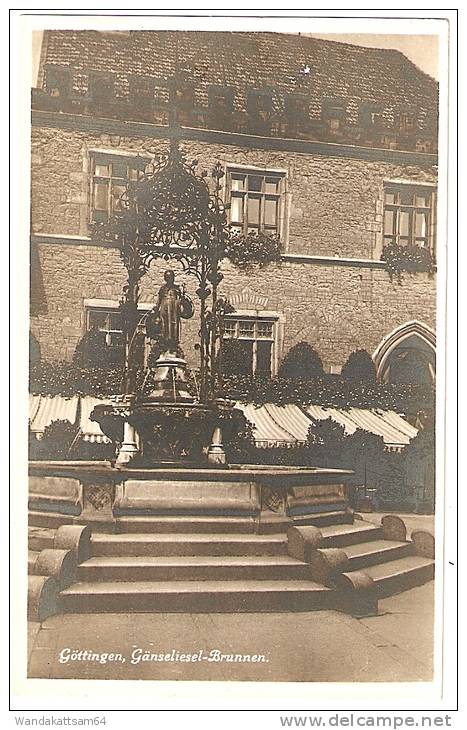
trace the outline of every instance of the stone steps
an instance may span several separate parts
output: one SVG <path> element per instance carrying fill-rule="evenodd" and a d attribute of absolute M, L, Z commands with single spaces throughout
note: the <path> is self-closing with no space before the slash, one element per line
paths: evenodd
<path fill-rule="evenodd" d="M 271 519 L 270 533 L 251 532 L 259 527 L 254 518 L 133 516 L 118 519 L 116 533 L 97 532 L 87 537 L 88 552 L 79 565 L 75 583 L 65 585 L 58 595 L 58 610 L 65 612 L 182 612 L 299 611 L 329 609 L 360 611 L 370 588 L 375 599 L 398 592 L 430 580 L 434 572 L 433 560 L 415 555 L 414 542 L 387 538 L 392 532 L 382 526 L 357 520 L 352 524 L 330 522 L 316 528 L 320 536 L 319 551 L 332 570 L 332 560 L 340 559 L 343 572 L 323 576 L 317 564 L 293 552 L 289 555 L 290 548 L 285 530 L 277 531 L 282 521 Z M 31 574 L 40 551 L 53 548 L 59 520 L 56 527 L 30 524 L 28 531 L 28 563 Z M 340 548 L 338 553 L 328 548 Z"/>
<path fill-rule="evenodd" d="M 343 524 L 323 526 L 319 528 L 323 536 L 323 541 L 321 547 L 329 548 L 330 547 L 342 547 L 345 549 L 347 546 L 379 539 L 383 539 L 383 530 L 381 526 L 361 521 L 357 521 L 352 524 Z"/>
<path fill-rule="evenodd" d="M 227 518 L 219 517 L 200 517 L 194 516 L 162 517 L 132 516 L 118 518 L 116 529 L 118 533 L 149 533 L 154 534 L 177 533 L 208 533 L 212 534 L 241 533 L 254 533 L 257 520 L 251 517 L 238 518 L 234 517 Z"/>
<path fill-rule="evenodd" d="M 335 601 L 333 593 L 329 588 L 311 581 L 275 580 L 221 581 L 223 580 L 203 581 L 83 582 L 77 583 L 61 592 L 60 601 L 62 611 L 70 613 L 133 612 L 242 612 L 302 611 L 331 608 Z"/>
<path fill-rule="evenodd" d="M 127 533 L 115 535 L 93 534 L 91 541 L 92 555 L 96 557 L 103 556 L 132 556 L 136 557 L 151 556 L 178 556 L 209 555 L 213 556 L 282 555 L 287 554 L 287 539 L 285 535 L 259 535 L 231 534 L 219 534 L 214 537 L 208 533 L 171 533 L 167 534 Z"/>
<path fill-rule="evenodd" d="M 54 541 L 56 530 L 52 528 L 40 527 L 34 527 L 28 526 L 28 549 L 31 551 L 40 551 L 45 549 L 54 548 Z"/>
<path fill-rule="evenodd" d="M 376 589 L 379 598 L 401 592 L 415 586 L 420 585 L 434 578 L 434 571 L 435 565 L 432 559 L 414 555 L 404 557 L 379 564 L 369 566 L 364 568 L 364 572 L 372 579 Z M 351 577 L 352 571 L 343 574 Z"/>
<path fill-rule="evenodd" d="M 287 555 L 267 556 L 223 556 L 168 556 L 124 557 L 118 556 L 92 557 L 79 567 L 79 579 L 86 582 L 97 581 L 162 581 L 265 580 L 308 580 L 310 576 L 309 566 Z"/>
<path fill-rule="evenodd" d="M 411 555 L 413 551 L 413 545 L 409 542 L 399 542 L 387 540 L 377 540 L 379 539 L 368 542 L 359 543 L 347 546 L 343 548 L 348 558 L 348 566 L 349 570 L 356 570 L 367 569 L 367 567 L 391 561 Z"/>
<path fill-rule="evenodd" d="M 338 511 L 330 511 L 321 513 L 309 514 L 301 516 L 297 515 L 293 515 L 293 525 L 299 525 L 312 524 L 319 527 L 324 526 L 348 523 L 351 517 L 347 511 L 340 510 Z"/>
<path fill-rule="evenodd" d="M 73 522 L 73 517 L 69 515 L 65 515 L 60 513 L 48 512 L 44 512 L 29 510 L 28 515 L 28 525 L 34 527 L 57 528 L 63 525 L 70 524 Z"/>

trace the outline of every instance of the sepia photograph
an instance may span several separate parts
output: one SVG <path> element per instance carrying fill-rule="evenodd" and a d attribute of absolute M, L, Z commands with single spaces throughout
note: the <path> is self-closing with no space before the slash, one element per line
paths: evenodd
<path fill-rule="evenodd" d="M 234 30 L 228 19 L 201 30 L 120 22 L 117 29 L 102 18 L 63 27 L 44 16 L 41 28 L 23 36 L 32 53 L 30 148 L 30 237 L 27 585 L 27 678 L 45 680 L 134 680 L 281 683 L 433 683 L 436 674 L 435 584 L 444 538 L 436 528 L 445 487 L 436 476 L 436 433 L 442 419 L 436 396 L 436 332 L 444 309 L 445 281 L 436 279 L 446 251 L 445 186 L 438 187 L 440 116 L 440 36 L 416 22 L 404 33 L 376 32 L 322 32 L 314 20 L 268 30 Z M 441 334 L 438 360 L 446 355 Z"/>

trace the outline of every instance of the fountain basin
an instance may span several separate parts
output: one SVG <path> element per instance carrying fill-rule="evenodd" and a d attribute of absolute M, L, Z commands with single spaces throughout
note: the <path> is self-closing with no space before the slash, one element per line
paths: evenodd
<path fill-rule="evenodd" d="M 320 524 L 321 520 L 344 522 L 352 521 L 352 513 L 349 507 L 346 483 L 352 472 L 348 470 L 323 468 L 244 465 L 231 465 L 226 468 L 200 468 L 187 465 L 183 468 L 161 463 L 157 466 L 116 468 L 105 462 L 37 461 L 29 464 L 29 509 L 42 515 L 42 525 L 69 522 L 91 525 L 94 530 L 116 531 L 130 518 L 185 518 L 189 516 L 208 519 L 220 517 L 249 526 L 250 532 L 282 531 L 292 524 Z"/>
<path fill-rule="evenodd" d="M 124 429 L 126 424 L 131 426 L 139 438 L 139 447 L 131 458 L 132 465 L 151 467 L 162 462 L 172 463 L 176 467 L 184 467 L 185 463 L 201 466 L 211 463 L 225 463 L 225 454 L 222 443 L 222 433 L 228 439 L 232 433 L 241 428 L 245 421 L 242 412 L 235 408 L 232 402 L 220 399 L 209 404 L 177 402 L 165 402 L 147 399 L 142 401 L 136 400 L 126 403 L 102 404 L 95 407 L 90 419 L 98 422 L 102 431 L 115 443 L 124 441 Z M 222 459 L 211 458 L 217 451 L 222 455 Z"/>

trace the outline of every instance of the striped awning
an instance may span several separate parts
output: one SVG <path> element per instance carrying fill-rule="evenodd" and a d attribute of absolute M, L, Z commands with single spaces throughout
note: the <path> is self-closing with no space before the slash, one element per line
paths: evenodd
<path fill-rule="evenodd" d="M 393 411 L 386 411 L 374 410 L 373 413 L 379 416 L 384 418 L 385 422 L 389 423 L 395 427 L 401 432 L 406 434 L 409 438 L 409 439 L 413 439 L 418 433 L 418 429 L 413 426 L 397 413 Z"/>
<path fill-rule="evenodd" d="M 90 416 L 95 406 L 102 404 L 109 404 L 112 402 L 108 399 L 101 399 L 90 396 L 81 397 L 80 429 L 81 435 L 84 441 L 95 443 L 110 443 L 110 439 L 102 433 L 98 423 L 90 420 Z"/>
<path fill-rule="evenodd" d="M 279 406 L 269 403 L 258 407 L 250 404 L 236 403 L 237 407 L 242 410 L 245 416 L 253 426 L 253 434 L 257 445 L 267 447 L 292 445 L 306 442 L 309 428 L 313 422 L 330 418 L 344 427 L 346 435 L 353 434 L 358 428 L 382 437 L 387 448 L 399 450 L 407 445 L 418 431 L 394 411 L 389 411 L 352 408 L 348 410 L 311 405 L 303 409 L 296 405 Z"/>
<path fill-rule="evenodd" d="M 310 425 L 310 421 L 306 414 L 298 406 L 291 404 L 283 406 L 279 406 L 272 404 L 264 404 L 264 408 L 274 420 L 278 424 L 284 428 L 292 435 L 296 442 L 301 442 L 306 443 L 308 432 Z"/>
<path fill-rule="evenodd" d="M 29 399 L 29 419 L 31 431 L 38 436 L 44 433 L 45 428 L 55 421 L 59 420 L 68 421 L 72 424 L 76 422 L 79 400 L 79 396 L 74 396 L 70 398 L 66 398 L 62 396 L 54 396 L 32 395 Z"/>
<path fill-rule="evenodd" d="M 398 449 L 405 447 L 417 435 L 418 431 L 394 411 L 389 411 L 378 409 L 366 409 L 352 408 L 345 410 L 315 406 L 308 406 L 306 411 L 313 420 L 321 420 L 329 418 L 343 426 L 347 435 L 354 433 L 358 428 L 382 437 L 386 447 Z"/>
<path fill-rule="evenodd" d="M 311 405 L 303 409 L 295 404 L 280 406 L 269 403 L 257 407 L 251 404 L 237 403 L 236 407 L 243 411 L 244 415 L 252 425 L 256 444 L 262 447 L 289 446 L 306 442 L 309 428 L 312 422 L 330 418 L 344 427 L 345 433 L 349 435 L 360 429 L 382 437 L 387 448 L 392 449 L 400 449 L 408 445 L 419 431 L 395 412 L 378 409 L 367 409 L 351 408 L 347 410 Z M 91 396 L 66 398 L 58 396 L 29 395 L 29 419 L 31 431 L 40 436 L 48 425 L 57 420 L 64 420 L 75 424 L 80 405 L 80 416 L 79 425 L 81 438 L 90 443 L 109 443 L 109 439 L 102 432 L 98 424 L 90 420 L 90 416 L 95 406 L 101 404 L 111 404 L 113 400 L 96 398 Z"/>
<path fill-rule="evenodd" d="M 236 407 L 243 411 L 244 415 L 253 427 L 254 438 L 257 445 L 265 447 L 283 445 L 292 445 L 298 442 L 305 442 L 310 421 L 296 405 L 289 405 L 281 407 L 270 404 L 266 404 L 258 407 L 251 404 L 236 403 Z"/>
<path fill-rule="evenodd" d="M 40 405 L 41 397 L 40 395 L 29 394 L 29 424 L 32 425 L 37 415 L 38 410 Z"/>

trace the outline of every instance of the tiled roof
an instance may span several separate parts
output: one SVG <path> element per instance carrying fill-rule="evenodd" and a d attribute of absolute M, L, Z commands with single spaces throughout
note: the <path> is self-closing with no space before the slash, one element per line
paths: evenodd
<path fill-rule="evenodd" d="M 252 90 L 269 91 L 270 119 L 280 120 L 286 114 L 291 94 L 305 99 L 306 113 L 311 126 L 319 124 L 330 109 L 342 108 L 346 124 L 349 128 L 362 126 L 365 115 L 377 113 L 382 129 L 399 131 L 401 114 L 414 115 L 418 136 L 436 137 L 438 92 L 437 82 L 423 72 L 397 50 L 368 48 L 310 37 L 272 33 L 165 31 L 100 32 L 55 30 L 47 32 L 42 58 L 44 63 L 72 67 L 72 87 L 76 95 L 88 93 L 90 71 L 114 74 L 114 93 L 123 101 L 129 97 L 132 76 L 156 78 L 155 99 L 162 105 L 169 100 L 170 80 L 176 76 L 195 91 L 191 102 L 201 113 L 209 107 L 209 95 L 214 87 L 230 90 L 236 120 L 252 115 Z"/>

